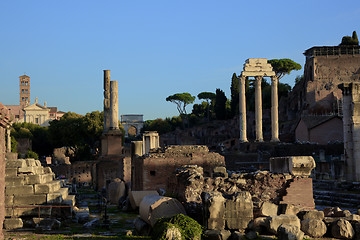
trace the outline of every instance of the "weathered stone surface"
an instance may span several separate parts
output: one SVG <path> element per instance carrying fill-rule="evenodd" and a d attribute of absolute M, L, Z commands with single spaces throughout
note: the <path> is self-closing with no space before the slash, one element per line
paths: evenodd
<path fill-rule="evenodd" d="M 16 170 L 19 168 L 6 168 L 5 171 L 5 177 L 12 177 L 17 176 L 18 171 Z"/>
<path fill-rule="evenodd" d="M 223 229 L 224 230 L 206 230 L 204 233 L 204 234 L 208 240 L 226 240 L 231 236 L 231 232 Z"/>
<path fill-rule="evenodd" d="M 20 217 L 29 216 L 38 216 L 39 212 L 39 207 L 37 206 L 33 206 L 35 207 L 23 208 L 13 208 L 15 209 L 7 208 L 6 211 L 6 216 L 9 217 L 16 216 Z M 52 210 L 52 208 L 50 207 L 41 207 L 40 210 L 40 215 L 43 216 L 51 216 Z"/>
<path fill-rule="evenodd" d="M 360 222 L 360 215 L 354 214 L 349 215 L 351 216 L 345 217 L 345 220 L 352 222 Z"/>
<path fill-rule="evenodd" d="M 37 204 L 41 205 L 42 204 L 46 204 L 46 194 L 25 194 L 21 195 L 16 195 L 14 198 L 14 205 L 32 205 Z"/>
<path fill-rule="evenodd" d="M 5 196 L 5 206 L 9 206 L 13 204 L 13 202 L 14 196 L 12 195 L 9 195 Z"/>
<path fill-rule="evenodd" d="M 300 207 L 296 206 L 292 204 L 279 204 L 279 214 L 293 215 L 297 215 L 300 211 Z"/>
<path fill-rule="evenodd" d="M 126 189 L 125 182 L 118 178 L 115 178 L 108 186 L 107 193 L 108 191 L 108 200 L 113 204 L 118 204 L 120 198 L 126 195 Z"/>
<path fill-rule="evenodd" d="M 34 189 L 32 185 L 25 185 L 23 186 L 6 186 L 5 189 L 5 194 L 8 195 L 17 195 L 28 194 L 32 194 L 34 193 Z"/>
<path fill-rule="evenodd" d="M 348 210 L 342 210 L 344 211 L 339 211 L 333 212 L 335 213 L 331 216 L 336 217 L 349 217 L 351 216 L 351 212 Z"/>
<path fill-rule="evenodd" d="M 270 202 L 263 202 L 261 205 L 259 213 L 260 216 L 265 216 L 263 217 L 272 216 L 276 216 L 278 213 L 278 205 L 274 204 Z"/>
<path fill-rule="evenodd" d="M 310 211 L 303 211 L 299 212 L 298 216 L 301 220 L 310 219 L 314 219 L 321 220 L 321 222 L 324 218 L 324 213 L 325 212 L 316 210 L 312 210 Z"/>
<path fill-rule="evenodd" d="M 90 216 L 89 209 L 88 207 L 83 207 L 79 208 L 75 207 L 73 208 L 75 213 L 75 218 L 78 222 L 79 223 L 83 223 L 87 222 Z"/>
<path fill-rule="evenodd" d="M 33 221 L 36 225 L 36 229 L 38 229 L 44 231 L 49 231 L 54 230 L 60 228 L 61 224 L 61 222 L 55 219 L 51 218 L 33 218 Z"/>
<path fill-rule="evenodd" d="M 22 228 L 23 226 L 23 222 L 21 218 L 5 218 L 4 223 L 4 229 L 8 230 L 12 230 Z"/>
<path fill-rule="evenodd" d="M 239 232 L 240 231 L 235 231 L 233 232 L 232 232 L 231 236 L 230 236 L 232 240 L 245 240 L 245 233 Z"/>
<path fill-rule="evenodd" d="M 266 229 L 267 227 L 267 217 L 258 217 L 254 219 L 252 219 L 254 220 L 250 222 L 248 226 L 248 228 L 257 232 L 261 232 L 263 230 L 261 229 Z"/>
<path fill-rule="evenodd" d="M 31 167 L 39 166 L 36 164 L 36 160 L 34 159 L 25 159 L 26 165 L 26 166 Z"/>
<path fill-rule="evenodd" d="M 339 219 L 339 220 L 333 223 L 331 227 L 331 233 L 333 237 L 343 239 L 351 239 L 354 237 L 355 233 L 355 232 L 352 226 L 348 221 L 341 219 Z"/>
<path fill-rule="evenodd" d="M 313 219 L 308 219 L 310 218 L 301 221 L 301 230 L 307 235 L 308 235 L 312 237 L 319 238 L 323 236 L 326 233 L 327 229 L 326 225 L 325 224 L 322 220 L 311 218 Z"/>
<path fill-rule="evenodd" d="M 245 230 L 250 222 L 253 218 L 253 205 L 252 198 L 249 192 L 238 192 L 230 199 L 226 199 L 225 204 L 225 219 L 226 225 L 228 229 L 232 229 Z M 211 211 L 209 215 L 212 215 Z M 210 211 L 214 209 L 209 209 Z"/>
<path fill-rule="evenodd" d="M 137 218 L 136 218 L 134 222 L 134 226 L 137 232 L 142 235 L 149 235 L 151 230 L 151 226 L 139 217 Z"/>
<path fill-rule="evenodd" d="M 323 213 L 324 211 L 324 216 L 327 217 L 332 217 L 336 212 L 343 211 L 338 207 L 326 207 L 325 209 L 324 207 Z"/>
<path fill-rule="evenodd" d="M 278 227 L 277 235 L 279 240 L 303 240 L 304 234 L 300 229 L 298 226 L 291 225 L 287 224 L 283 224 Z"/>
<path fill-rule="evenodd" d="M 54 180 L 54 174 L 52 173 L 48 173 L 50 174 L 44 174 L 28 175 L 24 176 L 26 185 L 27 184 L 44 184 L 50 182 Z"/>
<path fill-rule="evenodd" d="M 7 176 L 9 177 L 5 177 L 6 186 L 17 186 L 24 185 L 25 183 L 24 176 Z"/>
<path fill-rule="evenodd" d="M 316 166 L 315 162 L 312 156 L 293 156 L 289 157 L 282 157 L 270 158 L 270 171 L 276 173 L 286 173 L 286 172 L 290 173 L 295 176 L 310 176 L 311 172 Z"/>
<path fill-rule="evenodd" d="M 152 195 L 159 195 L 157 191 L 151 190 L 153 191 L 129 191 L 129 200 L 132 208 L 135 209 L 139 207 L 142 200 L 145 196 Z"/>
<path fill-rule="evenodd" d="M 162 196 L 154 195 L 149 195 L 144 197 L 140 204 L 139 210 L 140 216 L 144 221 L 148 223 L 152 226 L 154 226 L 156 222 L 159 218 L 166 217 L 171 217 L 180 213 L 186 215 L 185 209 L 180 202 L 176 199 Z"/>
<path fill-rule="evenodd" d="M 181 240 L 182 238 L 182 236 L 179 228 L 174 225 L 171 227 L 166 229 L 165 238 L 167 240 Z"/>
<path fill-rule="evenodd" d="M 18 168 L 27 167 L 25 160 L 24 162 L 23 159 L 19 159 L 17 160 L 10 160 L 6 161 L 6 168 Z"/>
<path fill-rule="evenodd" d="M 300 229 L 300 220 L 297 216 L 293 215 L 287 215 L 281 214 L 283 215 L 275 216 L 269 216 L 267 220 L 267 227 L 269 232 L 273 234 L 276 234 L 278 229 L 280 225 L 285 224 L 297 227 Z"/>
<path fill-rule="evenodd" d="M 214 230 L 220 230 L 225 228 L 225 199 L 221 193 L 217 192 L 208 192 L 204 193 L 202 197 L 203 197 L 204 215 L 205 227 L 207 227 L 207 229 Z"/>
<path fill-rule="evenodd" d="M 63 200 L 62 204 L 65 205 L 71 206 L 75 206 L 75 201 L 76 203 L 75 197 L 77 196 L 73 195 L 69 195 Z"/>
<path fill-rule="evenodd" d="M 213 170 L 213 177 L 223 177 L 227 178 L 228 176 L 228 174 L 226 168 L 221 166 L 217 166 L 219 167 L 215 167 Z"/>
<path fill-rule="evenodd" d="M 49 183 L 43 184 L 35 184 L 34 186 L 34 190 L 35 194 L 46 193 L 51 193 L 59 190 L 61 186 L 60 185 L 60 181 L 54 181 Z"/>

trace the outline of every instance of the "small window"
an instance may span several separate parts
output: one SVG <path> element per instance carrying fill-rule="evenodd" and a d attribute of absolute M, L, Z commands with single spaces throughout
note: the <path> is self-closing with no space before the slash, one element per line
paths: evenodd
<path fill-rule="evenodd" d="M 23 94 L 25 92 L 23 88 L 22 91 Z"/>
<path fill-rule="evenodd" d="M 154 171 L 150 171 L 150 176 L 155 176 L 156 174 L 156 172 Z"/>
<path fill-rule="evenodd" d="M 35 123 L 38 124 L 39 124 L 39 118 L 35 118 Z"/>

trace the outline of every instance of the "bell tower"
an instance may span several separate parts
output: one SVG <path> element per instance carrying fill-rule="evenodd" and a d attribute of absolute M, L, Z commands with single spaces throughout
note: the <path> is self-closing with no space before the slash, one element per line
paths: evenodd
<path fill-rule="evenodd" d="M 26 75 L 23 75 L 19 77 L 20 98 L 20 106 L 23 108 L 29 105 L 30 103 L 30 77 Z"/>

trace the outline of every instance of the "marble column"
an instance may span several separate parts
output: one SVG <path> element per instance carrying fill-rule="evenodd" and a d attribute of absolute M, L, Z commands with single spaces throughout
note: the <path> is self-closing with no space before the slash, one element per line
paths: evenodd
<path fill-rule="evenodd" d="M 278 79 L 276 76 L 272 76 L 274 77 L 271 77 L 271 124 L 272 136 L 271 141 L 274 142 L 278 142 L 279 140 L 279 132 L 278 113 Z"/>
<path fill-rule="evenodd" d="M 110 78 L 111 80 L 110 74 L 110 70 L 104 70 L 104 114 L 104 128 L 103 132 L 105 133 L 109 130 L 110 126 Z"/>
<path fill-rule="evenodd" d="M 6 152 L 11 152 L 11 137 L 10 133 L 11 131 L 9 126 L 8 128 L 6 128 L 7 139 L 6 146 Z"/>
<path fill-rule="evenodd" d="M 119 129 L 119 125 L 118 102 L 118 82 L 116 81 L 110 81 L 110 129 Z"/>
<path fill-rule="evenodd" d="M 240 76 L 239 81 L 239 106 L 240 120 L 239 118 L 240 126 L 240 142 L 248 142 L 247 138 L 246 113 L 246 104 L 245 87 L 245 83 L 246 77 L 242 76 Z"/>
<path fill-rule="evenodd" d="M 257 76 L 256 78 L 255 76 L 255 113 L 256 133 L 256 139 L 255 141 L 259 142 L 263 142 L 262 122 L 262 101 L 261 84 L 262 78 L 261 76 Z"/>

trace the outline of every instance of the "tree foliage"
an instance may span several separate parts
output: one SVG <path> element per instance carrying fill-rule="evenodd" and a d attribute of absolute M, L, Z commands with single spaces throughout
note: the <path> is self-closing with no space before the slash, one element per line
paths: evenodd
<path fill-rule="evenodd" d="M 237 74 L 233 73 L 231 81 L 231 88 L 230 86 L 231 94 L 231 104 L 230 102 L 231 108 L 231 117 L 232 117 L 239 114 L 239 78 L 235 75 Z"/>
<path fill-rule="evenodd" d="M 210 101 L 212 101 L 216 99 L 216 94 L 211 92 L 202 92 L 198 94 L 198 98 L 201 99 L 207 100 L 206 101 L 207 108 L 206 106 L 207 113 L 207 121 L 211 120 L 210 119 Z M 204 104 L 201 105 L 204 106 Z"/>
<path fill-rule="evenodd" d="M 186 115 L 186 106 L 193 103 L 195 99 L 196 98 L 189 93 L 185 92 L 183 93 L 177 93 L 173 95 L 168 96 L 166 99 L 166 101 L 172 102 L 176 104 L 177 106 L 177 110 L 178 110 L 180 115 Z"/>
<path fill-rule="evenodd" d="M 287 74 L 291 74 L 289 73 L 294 70 L 298 71 L 302 68 L 301 65 L 295 62 L 290 59 L 272 59 L 267 61 L 272 65 L 274 71 L 279 80 Z"/>
<path fill-rule="evenodd" d="M 355 45 L 359 45 L 359 42 L 356 31 L 353 31 L 352 37 L 348 36 L 344 36 L 341 41 L 340 46 Z"/>
<path fill-rule="evenodd" d="M 227 99 L 224 92 L 220 89 L 216 89 L 216 96 L 214 109 L 215 111 L 216 119 L 221 120 L 227 119 L 226 118 L 226 107 Z"/>

